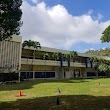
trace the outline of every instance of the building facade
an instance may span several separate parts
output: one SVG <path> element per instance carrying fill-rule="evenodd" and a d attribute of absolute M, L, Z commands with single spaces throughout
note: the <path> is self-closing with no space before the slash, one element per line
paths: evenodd
<path fill-rule="evenodd" d="M 14 72 L 20 70 L 21 66 L 21 51 L 22 47 L 21 49 L 22 44 L 21 46 L 22 39 L 21 37 L 13 36 L 12 37 L 12 38 L 8 40 L 8 39 L 4 41 L 1 41 L 0 44 L 0 72 L 5 73 Z"/>
<path fill-rule="evenodd" d="M 10 70 L 13 71 L 19 72 L 19 76 L 23 78 L 24 79 L 48 78 L 54 78 L 58 79 L 69 78 L 76 78 L 81 77 L 79 78 L 85 77 L 83 78 L 92 77 L 98 77 L 98 75 L 94 68 L 94 63 L 89 61 L 89 57 L 93 57 L 90 55 L 89 55 L 82 53 L 78 53 L 78 56 L 75 57 L 68 60 L 63 57 L 65 54 L 69 54 L 70 52 L 71 51 L 57 49 L 53 48 L 41 47 L 41 49 L 39 49 L 35 50 L 35 49 L 31 47 L 31 48 L 26 47 L 22 49 L 22 41 L 21 37 L 15 36 L 13 36 L 11 41 L 7 41 L 0 42 L 0 70 L 3 72 L 9 72 Z M 56 60 L 56 59 L 52 57 L 55 52 L 61 52 L 63 56 Z M 49 57 L 45 59 L 43 57 L 47 52 L 49 56 Z M 34 57 L 33 55 L 34 52 Z M 110 60 L 108 57 L 107 58 Z"/>
<path fill-rule="evenodd" d="M 94 68 L 93 67 L 93 63 L 90 62 L 88 57 L 87 55 L 78 53 L 78 57 L 77 55 L 74 59 L 70 59 L 69 63 L 68 60 L 63 58 L 61 60 L 60 57 L 57 61 L 51 56 L 56 52 L 61 52 L 63 55 L 71 53 L 70 52 L 70 51 L 55 49 L 53 48 L 41 47 L 41 49 L 36 50 L 34 60 L 33 57 L 34 48 L 29 49 L 27 48 L 22 49 L 21 62 L 21 76 L 25 78 L 55 78 L 60 79 L 64 78 L 81 77 L 91 77 L 89 76 L 97 77 L 97 75 Z M 43 59 L 43 56 L 45 53 L 49 53 L 48 54 L 50 57 L 51 58 Z"/>

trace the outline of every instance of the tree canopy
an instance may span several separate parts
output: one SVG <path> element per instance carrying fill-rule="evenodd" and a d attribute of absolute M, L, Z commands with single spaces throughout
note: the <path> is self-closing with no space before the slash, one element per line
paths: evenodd
<path fill-rule="evenodd" d="M 93 55 L 106 56 L 110 57 L 110 48 L 104 48 L 106 49 L 94 50 L 89 50 L 86 52 L 84 53 L 88 54 Z"/>
<path fill-rule="evenodd" d="M 95 70 L 99 72 L 103 72 L 107 74 L 105 75 L 110 75 L 110 69 L 109 64 L 110 66 L 110 61 L 108 60 L 103 59 L 94 57 L 92 57 L 91 56 L 90 61 L 94 62 L 94 66 Z"/>
<path fill-rule="evenodd" d="M 101 41 L 104 42 L 110 42 L 110 24 L 103 32 L 101 37 Z"/>
<path fill-rule="evenodd" d="M 41 46 L 39 42 L 31 40 L 25 40 L 22 45 L 23 48 L 26 47 L 30 48 L 33 47 L 36 49 L 41 48 Z"/>
<path fill-rule="evenodd" d="M 22 0 L 0 0 L 0 41 L 2 41 L 8 38 L 12 38 L 10 37 L 15 34 L 18 35 L 20 34 L 20 31 L 19 31 L 22 24 L 21 20 L 22 12 L 20 8 L 20 7 L 22 4 Z"/>

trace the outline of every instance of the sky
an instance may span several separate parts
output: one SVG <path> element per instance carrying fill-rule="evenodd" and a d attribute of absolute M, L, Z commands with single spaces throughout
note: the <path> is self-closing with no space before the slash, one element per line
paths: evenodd
<path fill-rule="evenodd" d="M 110 43 L 101 43 L 100 38 L 102 34 L 102 33 L 107 26 L 110 25 L 110 16 L 109 12 L 110 8 L 109 3 L 110 5 L 110 0 L 60 0 L 23 0 L 23 3 L 21 7 L 23 13 L 22 17 L 23 25 L 21 28 L 21 35 L 24 41 L 25 40 L 30 40 L 28 39 L 34 40 L 40 42 L 41 46 L 45 46 L 48 47 L 61 49 L 75 51 L 81 52 L 85 52 L 89 50 L 95 50 L 108 47 L 110 48 Z"/>

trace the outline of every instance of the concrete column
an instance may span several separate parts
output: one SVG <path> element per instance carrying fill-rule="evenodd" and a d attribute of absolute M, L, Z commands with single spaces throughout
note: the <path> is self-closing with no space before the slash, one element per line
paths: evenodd
<path fill-rule="evenodd" d="M 87 77 L 87 72 L 84 72 L 84 77 Z"/>
<path fill-rule="evenodd" d="M 63 68 L 61 67 L 59 67 L 58 74 L 58 79 L 62 79 L 63 77 Z"/>
<path fill-rule="evenodd" d="M 21 74 L 19 71 L 19 77 L 18 75 L 19 80 L 18 78 L 20 84 L 20 80 Z"/>
<path fill-rule="evenodd" d="M 96 72 L 96 77 L 98 77 L 98 72 Z"/>
<path fill-rule="evenodd" d="M 59 78 L 59 68 L 57 67 L 56 72 L 56 76 L 58 80 Z"/>
<path fill-rule="evenodd" d="M 33 79 L 35 79 L 35 72 L 33 70 Z"/>

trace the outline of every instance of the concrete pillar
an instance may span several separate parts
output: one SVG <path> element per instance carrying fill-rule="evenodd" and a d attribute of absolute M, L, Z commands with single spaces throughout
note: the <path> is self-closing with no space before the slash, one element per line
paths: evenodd
<path fill-rule="evenodd" d="M 33 70 L 33 79 L 35 79 L 35 72 Z"/>
<path fill-rule="evenodd" d="M 98 77 L 98 72 L 96 72 L 96 77 Z"/>
<path fill-rule="evenodd" d="M 84 72 L 84 77 L 87 77 L 87 72 Z"/>
<path fill-rule="evenodd" d="M 20 82 L 21 73 L 19 71 L 18 79 L 19 77 L 18 81 L 19 79 L 19 84 Z"/>
<path fill-rule="evenodd" d="M 58 79 L 62 79 L 63 77 L 63 68 L 61 67 L 59 67 L 58 74 Z"/>

